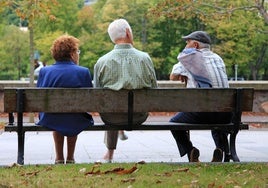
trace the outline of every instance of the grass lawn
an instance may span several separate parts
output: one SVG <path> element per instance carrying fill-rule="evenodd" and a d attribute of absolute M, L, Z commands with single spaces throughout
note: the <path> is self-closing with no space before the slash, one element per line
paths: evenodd
<path fill-rule="evenodd" d="M 134 188 L 152 188 L 162 187 L 166 188 L 181 187 L 194 187 L 223 188 L 227 187 L 238 188 L 243 187 L 264 188 L 268 188 L 268 163 L 220 163 L 216 164 L 208 163 L 199 163 L 195 164 L 183 163 L 145 163 L 141 162 L 136 164 L 132 163 L 91 164 L 50 165 L 38 165 L 22 166 L 14 165 L 0 168 L 0 188 L 13 188 L 36 187 L 44 188 L 48 187 L 67 188 L 78 188 L 82 187 L 95 188 L 111 188 L 115 187 Z"/>

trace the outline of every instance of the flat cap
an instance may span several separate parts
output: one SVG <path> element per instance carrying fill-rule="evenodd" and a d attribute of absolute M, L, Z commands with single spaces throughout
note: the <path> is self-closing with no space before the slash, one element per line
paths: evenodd
<path fill-rule="evenodd" d="M 186 40 L 190 39 L 198 41 L 204 43 L 211 44 L 211 39 L 210 37 L 206 32 L 202 31 L 197 31 L 193 32 L 186 36 L 181 37 Z"/>

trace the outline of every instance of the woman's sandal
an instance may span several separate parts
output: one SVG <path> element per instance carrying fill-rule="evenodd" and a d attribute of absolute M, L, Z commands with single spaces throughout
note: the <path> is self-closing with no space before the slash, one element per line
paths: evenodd
<path fill-rule="evenodd" d="M 75 164 L 75 160 L 66 160 L 66 164 Z"/>
<path fill-rule="evenodd" d="M 64 160 L 55 160 L 55 164 L 64 164 Z"/>

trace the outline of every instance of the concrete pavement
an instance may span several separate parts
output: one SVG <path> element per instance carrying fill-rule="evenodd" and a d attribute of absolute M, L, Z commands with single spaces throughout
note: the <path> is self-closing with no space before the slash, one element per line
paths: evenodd
<path fill-rule="evenodd" d="M 125 131 L 129 138 L 128 140 L 124 141 L 119 140 L 117 148 L 114 155 L 114 162 L 137 162 L 142 160 L 148 162 L 187 162 L 187 157 L 181 158 L 174 140 L 170 132 L 171 131 Z M 260 128 L 250 127 L 250 130 L 244 130 L 240 131 L 237 137 L 237 153 L 241 162 L 268 162 L 268 128 Z M 25 164 L 53 164 L 55 159 L 53 138 L 52 137 L 52 132 L 27 132 L 25 140 Z M 103 142 L 104 135 L 104 131 L 94 131 L 90 132 L 83 132 L 79 135 L 75 153 L 75 159 L 77 163 L 93 163 L 96 161 L 101 160 L 106 150 L 106 148 Z M 0 136 L 0 165 L 9 165 L 16 162 L 17 158 L 17 137 L 16 133 L 3 132 Z M 208 162 L 211 160 L 213 151 L 215 147 L 211 136 L 210 131 L 191 131 L 191 139 L 195 146 L 200 149 L 200 160 L 203 162 Z M 170 117 L 154 117 L 166 121 Z M 99 118 L 94 117 L 95 121 L 99 121 Z"/>

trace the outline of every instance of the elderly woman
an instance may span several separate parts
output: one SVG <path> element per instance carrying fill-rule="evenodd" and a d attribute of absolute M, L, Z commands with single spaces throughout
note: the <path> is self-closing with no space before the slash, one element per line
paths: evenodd
<path fill-rule="evenodd" d="M 37 87 L 52 87 L 71 88 L 88 87 L 92 87 L 92 80 L 90 72 L 88 68 L 82 67 L 78 65 L 79 59 L 79 40 L 73 36 L 63 35 L 56 39 L 53 44 L 51 48 L 51 53 L 56 62 L 52 65 L 44 67 L 40 71 L 39 77 L 37 83 Z M 67 138 L 67 152 L 66 163 L 75 163 L 74 156 L 75 146 L 77 138 L 77 135 L 87 127 L 94 124 L 94 122 L 91 115 L 87 113 L 40 113 L 39 117 L 40 119 L 37 124 L 54 130 L 53 135 L 55 146 L 56 155 L 55 164 L 64 164 L 65 162 L 64 154 L 63 150 L 64 146 L 64 136 L 68 137 Z"/>

